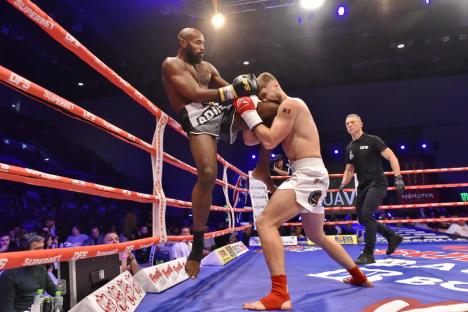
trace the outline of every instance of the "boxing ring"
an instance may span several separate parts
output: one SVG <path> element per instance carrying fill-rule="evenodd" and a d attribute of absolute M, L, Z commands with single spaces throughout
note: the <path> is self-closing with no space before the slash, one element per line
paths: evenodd
<path fill-rule="evenodd" d="M 190 240 L 192 236 L 167 236 L 165 220 L 167 206 L 191 210 L 191 202 L 166 197 L 162 183 L 163 162 L 196 175 L 196 169 L 164 151 L 164 133 L 167 125 L 181 135 L 187 137 L 181 126 L 104 63 L 37 6 L 28 0 L 6 0 L 35 23 L 54 39 L 77 56 L 146 109 L 156 118 L 156 128 L 151 144 L 143 140 L 37 84 L 0 65 L 0 81 L 5 85 L 37 101 L 106 132 L 118 139 L 143 150 L 151 155 L 153 182 L 153 194 L 147 194 L 46 173 L 31 169 L 0 163 L 0 179 L 110 198 L 151 204 L 153 209 L 153 237 L 116 244 L 7 253 L 0 253 L 0 270 L 26 266 L 88 258 L 143 248 L 159 243 Z M 409 311 L 418 307 L 422 311 L 430 306 L 439 306 L 439 310 L 429 311 L 468 311 L 468 248 L 466 240 L 448 240 L 437 243 L 408 243 L 404 241 L 398 250 L 389 258 L 382 247 L 376 250 L 376 264 L 365 266 L 362 270 L 374 281 L 375 287 L 370 289 L 352 287 L 339 281 L 348 274 L 326 255 L 319 247 L 304 245 L 286 247 L 286 259 L 289 287 L 295 311 Z M 204 266 L 197 280 L 188 280 L 160 294 L 147 294 L 136 311 L 239 311 L 241 304 L 262 296 L 269 291 L 269 275 L 260 249 L 256 249 L 224 266 L 218 267 Z M 211 210 L 228 213 L 229 225 L 226 229 L 205 234 L 206 238 L 244 230 L 249 226 L 237 226 L 235 213 L 252 213 L 252 208 L 234 208 L 231 202 L 229 192 L 249 193 L 247 189 L 228 184 L 228 169 L 246 179 L 248 175 L 217 155 L 217 159 L 223 167 L 222 178 L 216 180 L 216 185 L 223 187 L 226 207 L 212 205 Z M 438 207 L 454 207 L 467 206 L 468 202 L 447 202 L 380 206 L 380 210 Z M 402 175 L 462 172 L 468 171 L 468 167 L 455 168 L 412 170 L 402 171 Z M 454 218 L 383 220 L 387 223 L 441 222 L 467 221 L 468 217 Z M 468 183 L 451 183 L 449 184 L 409 185 L 406 190 L 468 187 Z M 360 252 L 359 245 L 344 246 L 354 259 Z M 354 211 L 354 206 L 326 208 L 326 212 L 339 211 Z M 356 221 L 338 221 L 324 223 L 330 225 L 358 223 Z M 342 174 L 331 174 L 330 178 L 341 178 Z M 285 226 L 298 225 L 288 222 Z M 328 192 L 338 192 L 336 188 Z"/>

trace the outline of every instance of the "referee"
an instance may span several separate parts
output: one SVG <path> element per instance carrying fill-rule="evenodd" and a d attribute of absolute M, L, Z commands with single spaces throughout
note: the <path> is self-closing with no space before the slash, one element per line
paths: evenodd
<path fill-rule="evenodd" d="M 356 264 L 362 265 L 375 263 L 374 252 L 376 240 L 376 232 L 382 234 L 388 241 L 387 255 L 392 254 L 403 240 L 402 236 L 396 234 L 385 225 L 376 221 L 373 215 L 386 196 L 388 183 L 383 170 L 381 160 L 381 156 L 390 162 L 394 174 L 395 182 L 395 186 L 398 191 L 404 190 L 405 186 L 400 171 L 399 161 L 393 152 L 379 137 L 365 133 L 362 131 L 363 124 L 359 115 L 355 114 L 351 114 L 346 117 L 345 124 L 348 132 L 352 138 L 346 149 L 346 166 L 343 178 L 339 188 L 341 192 L 353 177 L 355 172 L 357 175 L 358 183 L 356 203 L 356 208 L 358 220 L 365 228 L 365 247 L 362 253 L 355 261 Z"/>

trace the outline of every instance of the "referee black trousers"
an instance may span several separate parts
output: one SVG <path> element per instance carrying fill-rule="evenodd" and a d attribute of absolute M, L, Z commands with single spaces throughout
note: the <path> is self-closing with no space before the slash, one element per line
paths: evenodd
<path fill-rule="evenodd" d="M 364 251 L 368 253 L 373 253 L 376 241 L 376 234 L 377 232 L 383 235 L 388 240 L 394 233 L 385 225 L 376 221 L 373 215 L 381 204 L 387 193 L 387 185 L 375 185 L 371 184 L 362 190 L 358 190 L 356 201 L 356 210 L 359 223 L 365 227 L 365 247 Z"/>

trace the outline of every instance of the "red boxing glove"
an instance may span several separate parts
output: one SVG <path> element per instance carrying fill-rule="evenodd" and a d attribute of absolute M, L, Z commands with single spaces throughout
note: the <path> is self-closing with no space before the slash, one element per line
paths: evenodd
<path fill-rule="evenodd" d="M 259 124 L 263 122 L 261 118 L 256 110 L 257 105 L 259 101 L 258 97 L 254 96 L 248 97 L 242 97 L 234 100 L 233 105 L 238 113 L 239 113 L 249 128 L 251 130 Z"/>

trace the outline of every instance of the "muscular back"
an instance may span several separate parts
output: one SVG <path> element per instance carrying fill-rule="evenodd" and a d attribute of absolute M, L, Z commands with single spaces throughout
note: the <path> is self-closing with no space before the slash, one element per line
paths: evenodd
<path fill-rule="evenodd" d="M 198 90 L 202 89 L 215 88 L 226 86 L 227 82 L 222 79 L 217 71 L 212 64 L 203 61 L 199 64 L 192 65 L 184 61 L 178 57 L 167 57 L 162 65 L 162 82 L 164 86 L 167 97 L 172 107 L 177 113 L 186 105 L 192 102 L 212 101 L 216 99 L 217 91 L 213 90 L 212 94 L 206 92 L 201 94 Z"/>
<path fill-rule="evenodd" d="M 319 136 L 317 128 L 310 111 L 306 104 L 300 98 L 290 98 L 290 106 L 287 108 L 279 107 L 280 113 L 282 109 L 294 109 L 295 119 L 291 130 L 282 143 L 283 148 L 289 159 L 292 161 L 308 157 L 321 157 Z"/>

